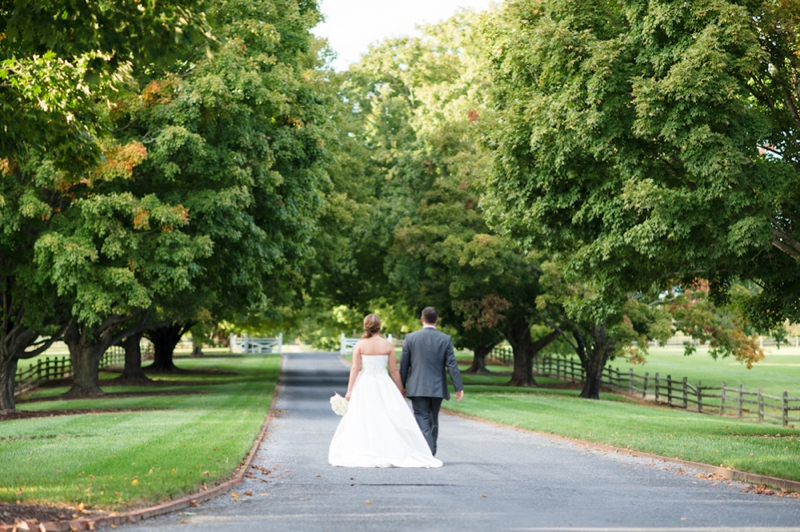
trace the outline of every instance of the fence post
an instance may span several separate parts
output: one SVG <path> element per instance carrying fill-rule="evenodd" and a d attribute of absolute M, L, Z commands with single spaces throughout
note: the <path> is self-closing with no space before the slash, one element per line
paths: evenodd
<path fill-rule="evenodd" d="M 739 387 L 738 402 L 738 418 L 741 419 L 743 418 L 743 383 L 740 383 Z"/>
<path fill-rule="evenodd" d="M 278 350 L 278 354 L 282 354 L 283 334 L 284 333 L 280 332 L 278 338 L 278 346 L 277 344 Z M 391 340 L 391 335 L 389 335 L 390 337 L 390 342 Z"/>
<path fill-rule="evenodd" d="M 789 411 L 788 396 L 788 391 L 784 391 L 782 398 L 782 426 L 787 427 L 788 425 L 788 415 Z"/>
<path fill-rule="evenodd" d="M 757 402 L 758 404 L 758 422 L 763 424 L 764 418 L 764 412 L 763 391 L 763 387 L 759 387 L 758 390 Z"/>
<path fill-rule="evenodd" d="M 726 385 L 727 387 L 726 381 L 722 381 L 722 384 L 720 396 L 720 400 L 719 415 L 722 416 L 724 415 L 725 401 L 725 393 Z"/>
<path fill-rule="evenodd" d="M 629 368 L 629 393 L 632 397 L 634 393 L 634 375 L 633 368 Z"/>
<path fill-rule="evenodd" d="M 36 374 L 37 376 L 36 380 L 42 380 L 42 360 L 38 358 L 37 363 Z"/>
<path fill-rule="evenodd" d="M 702 405 L 703 407 L 702 398 L 702 389 L 701 380 L 698 380 L 697 389 L 697 400 L 698 412 L 702 412 Z"/>
<path fill-rule="evenodd" d="M 643 399 L 646 399 L 647 388 L 649 377 L 649 372 L 645 372 L 644 381 L 643 383 L 642 396 Z"/>
<path fill-rule="evenodd" d="M 688 410 L 688 385 L 687 378 L 688 377 L 684 376 L 682 381 L 683 387 L 682 391 L 683 403 L 683 407 Z"/>
<path fill-rule="evenodd" d="M 659 400 L 660 392 L 659 393 L 660 381 L 659 372 L 656 372 L 655 377 L 655 384 L 654 388 L 655 392 L 655 399 L 656 403 Z"/>
<path fill-rule="evenodd" d="M 668 405 L 672 405 L 672 383 L 671 374 L 668 374 L 667 379 Z"/>
<path fill-rule="evenodd" d="M 341 332 L 340 339 L 340 354 L 343 355 L 346 353 L 346 345 L 345 334 Z"/>

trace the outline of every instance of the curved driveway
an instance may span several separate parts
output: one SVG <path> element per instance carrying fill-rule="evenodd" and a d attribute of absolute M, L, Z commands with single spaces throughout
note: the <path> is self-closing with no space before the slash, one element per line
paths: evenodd
<path fill-rule="evenodd" d="M 438 456 L 446 465 L 434 470 L 333 468 L 327 464 L 327 447 L 340 418 L 331 412 L 328 400 L 335 390 L 345 394 L 349 366 L 335 353 L 285 354 L 277 415 L 254 463 L 255 476 L 238 489 L 238 503 L 228 494 L 188 511 L 125 527 L 133 531 L 305 530 L 312 531 L 410 530 L 417 531 L 528 530 L 628 532 L 650 530 L 756 531 L 773 530 L 800 532 L 800 500 L 744 493 L 739 483 L 714 483 L 696 478 L 693 470 L 676 475 L 677 465 L 670 467 L 649 460 L 591 451 L 573 445 L 524 432 L 447 415 L 442 416 Z"/>

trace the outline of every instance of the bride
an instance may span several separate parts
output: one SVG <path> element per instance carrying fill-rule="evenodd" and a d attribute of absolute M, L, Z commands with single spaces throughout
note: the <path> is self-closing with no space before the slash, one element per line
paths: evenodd
<path fill-rule="evenodd" d="M 352 364 L 346 398 L 349 402 L 348 410 L 341 420 L 331 443 L 329 451 L 329 463 L 334 466 L 357 467 L 440 467 L 443 463 L 434 457 L 415 419 L 404 398 L 405 393 L 398 370 L 394 345 L 378 335 L 382 323 L 377 315 L 369 314 L 364 320 L 364 333 L 361 340 L 354 346 Z M 391 378 L 386 373 L 387 361 Z"/>

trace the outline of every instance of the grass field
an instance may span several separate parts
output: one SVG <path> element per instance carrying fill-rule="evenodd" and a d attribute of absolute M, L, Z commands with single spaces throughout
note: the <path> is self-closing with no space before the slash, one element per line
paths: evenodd
<path fill-rule="evenodd" d="M 694 413 L 664 406 L 646 405 L 620 395 L 602 393 L 600 402 L 578 399 L 579 389 L 564 388 L 561 381 L 537 376 L 541 388 L 512 388 L 502 385 L 508 381 L 508 375 L 479 375 L 461 374 L 465 384 L 466 399 L 461 403 L 450 401 L 443 406 L 453 411 L 520 428 L 694 461 L 800 481 L 800 430 Z M 793 365 L 800 355 L 772 355 L 766 359 L 767 364 L 748 370 L 725 360 L 714 361 L 703 352 L 686 358 L 679 349 L 653 349 L 644 371 L 640 365 L 634 371 L 689 376 L 690 380 L 702 379 L 703 383 L 712 384 L 727 380 L 729 385 L 741 378 L 747 388 L 762 386 L 767 390 L 800 390 L 799 372 Z M 512 368 L 503 366 L 490 366 L 490 371 L 507 372 Z M 470 357 L 459 356 L 460 367 L 465 370 Z"/>
<path fill-rule="evenodd" d="M 192 373 L 155 377 L 160 383 L 146 386 L 119 386 L 102 383 L 107 395 L 101 398 L 60 400 L 57 396 L 67 390 L 67 386 L 41 389 L 18 403 L 19 410 L 46 411 L 97 409 L 101 412 L 6 421 L 0 423 L 0 502 L 84 504 L 91 507 L 116 510 L 190 493 L 230 475 L 249 450 L 267 415 L 279 371 L 279 356 L 219 357 L 177 359 L 178 366 Z M 117 375 L 105 372 L 100 378 L 109 378 Z"/>
<path fill-rule="evenodd" d="M 735 387 L 742 383 L 747 390 L 755 391 L 759 387 L 763 387 L 766 394 L 781 395 L 783 391 L 788 391 L 791 397 L 800 397 L 800 349 L 792 347 L 784 347 L 779 350 L 773 347 L 764 349 L 767 353 L 765 359 L 757 363 L 750 369 L 731 358 L 714 360 L 707 354 L 708 348 L 700 346 L 695 354 L 688 357 L 683 355 L 683 349 L 678 347 L 660 348 L 651 348 L 645 365 L 632 366 L 623 359 L 612 360 L 609 365 L 614 368 L 619 367 L 621 372 L 627 372 L 629 367 L 633 367 L 635 373 L 643 375 L 647 371 L 652 377 L 658 371 L 662 378 L 669 374 L 675 379 L 680 379 L 685 375 L 693 385 L 699 380 L 706 386 L 720 386 L 723 380 L 730 386 Z"/>

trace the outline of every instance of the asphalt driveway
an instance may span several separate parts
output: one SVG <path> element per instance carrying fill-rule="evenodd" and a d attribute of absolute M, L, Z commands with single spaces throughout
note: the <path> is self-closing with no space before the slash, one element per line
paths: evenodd
<path fill-rule="evenodd" d="M 340 418 L 331 411 L 328 400 L 335 390 L 345 394 L 349 366 L 335 353 L 285 354 L 277 415 L 254 463 L 255 476 L 235 491 L 240 497 L 223 496 L 191 510 L 124 527 L 133 531 L 307 530 L 312 531 L 410 530 L 417 531 L 527 530 L 598 531 L 680 530 L 747 531 L 775 530 L 800 532 L 800 500 L 742 492 L 741 484 L 697 479 L 694 471 L 650 460 L 586 450 L 578 446 L 516 430 L 447 415 L 442 416 L 438 456 L 445 464 L 439 469 L 380 469 L 334 468 L 327 464 L 327 448 Z"/>

